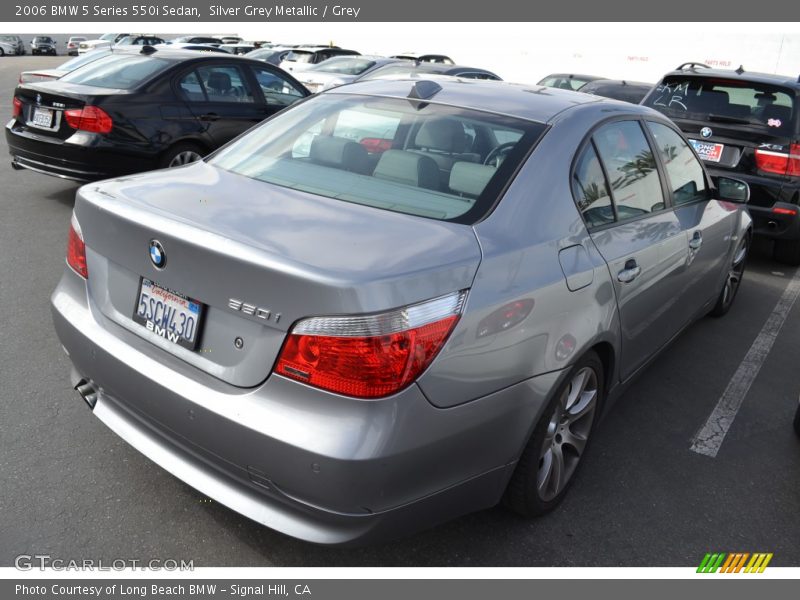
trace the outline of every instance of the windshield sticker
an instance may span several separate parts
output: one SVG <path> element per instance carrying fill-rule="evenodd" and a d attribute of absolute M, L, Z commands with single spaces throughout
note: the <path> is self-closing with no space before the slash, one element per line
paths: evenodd
<path fill-rule="evenodd" d="M 768 119 L 767 125 L 771 127 L 781 127 L 782 123 L 783 122 L 779 119 L 769 118 L 771 119 Z"/>
<path fill-rule="evenodd" d="M 670 85 L 664 84 L 657 86 L 656 90 L 657 96 L 653 103 L 654 106 L 662 106 L 667 108 L 688 110 L 688 107 L 681 101 L 685 100 L 689 92 L 689 81 Z"/>

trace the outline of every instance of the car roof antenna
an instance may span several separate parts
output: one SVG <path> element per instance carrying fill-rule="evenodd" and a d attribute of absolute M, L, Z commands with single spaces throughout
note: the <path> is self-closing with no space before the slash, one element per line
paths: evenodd
<path fill-rule="evenodd" d="M 742 74 L 745 70 L 744 71 L 743 65 L 740 65 L 736 70 L 735 72 L 738 74 Z"/>
<path fill-rule="evenodd" d="M 419 110 L 427 106 L 428 102 L 417 102 L 423 100 L 428 100 L 438 93 L 442 88 L 438 83 L 428 80 L 422 80 L 415 82 L 407 97 L 415 108 Z"/>
<path fill-rule="evenodd" d="M 156 48 L 150 45 L 144 45 L 139 53 L 147 55 L 157 52 Z"/>

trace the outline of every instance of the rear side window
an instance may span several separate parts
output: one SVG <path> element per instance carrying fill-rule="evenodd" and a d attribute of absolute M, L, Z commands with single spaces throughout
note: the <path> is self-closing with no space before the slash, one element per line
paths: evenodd
<path fill-rule="evenodd" d="M 197 74 L 203 84 L 209 102 L 229 102 L 254 103 L 254 97 L 242 71 L 238 67 L 230 66 L 209 66 L 197 68 Z"/>
<path fill-rule="evenodd" d="M 156 74 L 164 70 L 170 65 L 169 61 L 152 57 L 131 55 L 121 55 L 117 54 L 102 58 L 73 71 L 62 77 L 61 81 L 104 88 L 117 89 L 132 89 L 148 80 Z"/>
<path fill-rule="evenodd" d="M 589 228 L 597 227 L 615 222 L 614 210 L 603 171 L 593 145 L 590 143 L 582 153 L 576 164 L 572 179 L 572 190 L 579 210 L 582 214 Z"/>
<path fill-rule="evenodd" d="M 707 198 L 707 189 L 703 169 L 696 157 L 682 137 L 669 127 L 660 123 L 648 122 L 648 126 L 654 137 L 662 163 L 665 168 L 670 184 L 673 205 L 680 205 Z"/>
<path fill-rule="evenodd" d="M 608 124 L 598 129 L 592 137 L 608 178 L 619 221 L 640 217 L 665 208 L 663 194 L 654 156 L 638 121 L 621 121 Z"/>
<path fill-rule="evenodd" d="M 738 80 L 729 80 L 722 78 L 679 76 L 669 76 L 645 99 L 644 104 L 652 107 L 673 118 L 718 121 L 768 130 L 786 137 L 792 136 L 796 110 L 794 96 L 791 90 L 777 86 Z"/>
<path fill-rule="evenodd" d="M 279 75 L 265 68 L 257 67 L 252 67 L 254 74 L 264 96 L 267 105 L 287 106 L 304 97 L 303 93 L 293 86 L 290 82 Z"/>

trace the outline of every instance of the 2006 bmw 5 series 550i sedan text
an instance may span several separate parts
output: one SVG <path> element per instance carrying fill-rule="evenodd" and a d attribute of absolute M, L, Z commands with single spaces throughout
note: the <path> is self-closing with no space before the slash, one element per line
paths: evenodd
<path fill-rule="evenodd" d="M 103 422 L 138 450 L 201 492 L 264 525 L 298 538 L 324 544 L 360 543 L 404 534 L 502 501 L 525 516 L 544 513 L 560 502 L 573 480 L 599 416 L 639 369 L 696 317 L 729 310 L 741 280 L 750 239 L 746 184 L 730 179 L 711 180 L 675 125 L 652 109 L 562 90 L 442 78 L 438 80 L 374 81 L 342 87 L 301 102 L 196 164 L 86 185 L 79 190 L 69 234 L 66 270 L 52 298 L 55 327 L 74 365 L 73 384 Z"/>

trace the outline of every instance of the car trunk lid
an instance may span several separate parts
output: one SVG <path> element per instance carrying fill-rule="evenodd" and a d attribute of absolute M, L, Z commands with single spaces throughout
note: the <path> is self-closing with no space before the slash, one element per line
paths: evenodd
<path fill-rule="evenodd" d="M 104 316 L 154 344 L 153 353 L 168 352 L 231 384 L 245 387 L 256 386 L 268 376 L 292 323 L 303 317 L 377 312 L 440 296 L 470 286 L 480 260 L 480 250 L 471 227 L 371 208 L 292 190 L 237 175 L 201 162 L 185 168 L 161 171 L 85 186 L 79 192 L 75 211 L 86 241 L 90 295 Z M 142 277 L 197 301 L 204 306 L 197 349 L 189 349 L 160 337 L 133 320 Z M 149 246 L 156 239 L 167 258 L 163 270 L 156 269 L 150 258 Z"/>

